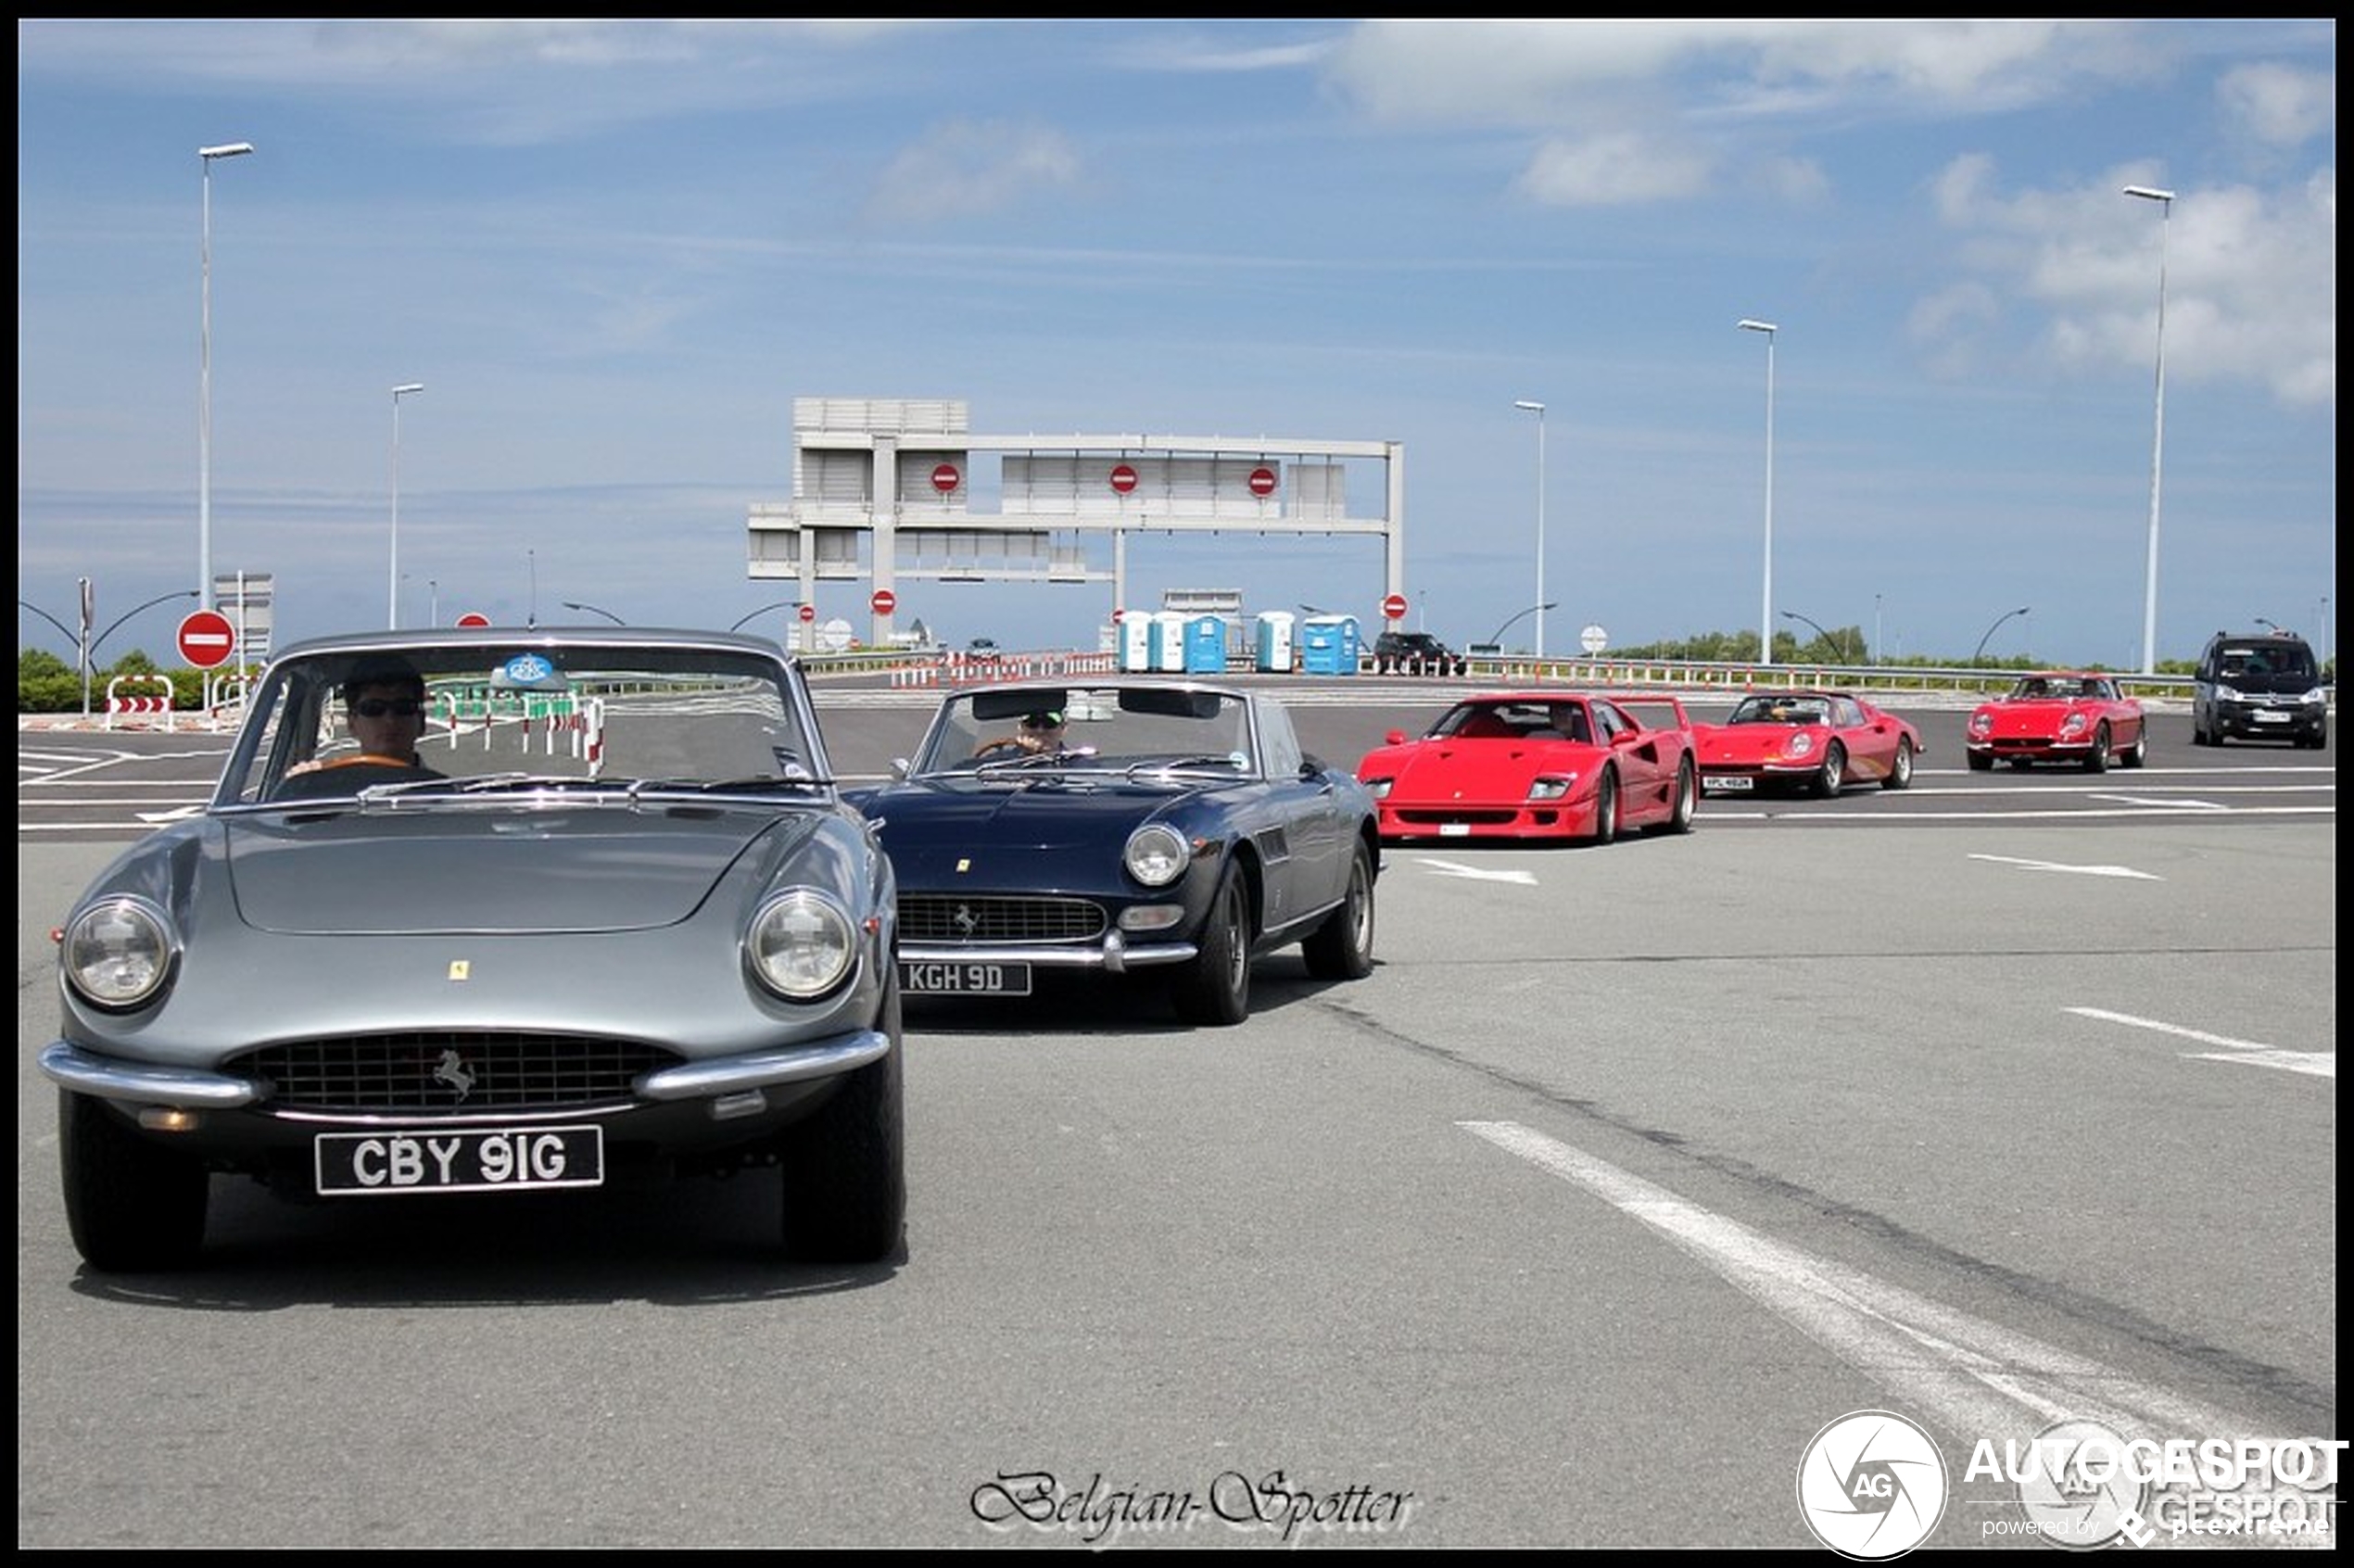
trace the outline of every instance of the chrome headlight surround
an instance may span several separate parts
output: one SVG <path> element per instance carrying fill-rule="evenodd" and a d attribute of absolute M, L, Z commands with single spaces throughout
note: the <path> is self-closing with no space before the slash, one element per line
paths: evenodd
<path fill-rule="evenodd" d="M 1815 749 L 1815 737 L 1810 731 L 1799 731 L 1792 734 L 1787 743 L 1786 755 L 1793 760 L 1808 756 Z"/>
<path fill-rule="evenodd" d="M 128 894 L 107 897 L 78 912 L 60 936 L 60 973 L 74 994 L 93 1005 L 109 1011 L 126 1011 L 147 1005 L 165 989 L 175 968 L 181 945 L 171 919 L 161 908 L 146 899 Z"/>
<path fill-rule="evenodd" d="M 1991 734 L 1994 716 L 1987 711 L 1981 710 L 1972 714 L 1968 725 L 1968 731 L 1970 736 L 1983 738 Z"/>
<path fill-rule="evenodd" d="M 743 943 L 747 969 L 767 991 L 793 1002 L 813 1001 L 838 988 L 855 968 L 860 946 L 857 927 L 844 909 L 830 897 L 809 888 L 795 888 L 766 901 L 748 925 Z"/>
<path fill-rule="evenodd" d="M 1191 846 L 1178 831 L 1165 823 L 1154 822 L 1139 827 L 1129 837 L 1122 850 L 1122 865 L 1128 875 L 1145 887 L 1163 888 L 1180 879 L 1191 860 Z"/>
<path fill-rule="evenodd" d="M 1571 773 L 1563 775 L 1541 775 L 1531 781 L 1525 799 L 1529 802 L 1538 803 L 1557 801 L 1567 797 L 1575 787 L 1578 775 Z"/>
<path fill-rule="evenodd" d="M 2091 716 L 2082 712 L 2071 712 L 2065 718 L 2060 728 L 2060 734 L 2062 739 L 2073 739 L 2083 735 L 2091 727 Z"/>

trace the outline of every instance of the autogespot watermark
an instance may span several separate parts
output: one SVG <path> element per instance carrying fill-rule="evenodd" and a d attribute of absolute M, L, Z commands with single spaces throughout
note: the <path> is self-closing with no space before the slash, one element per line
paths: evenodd
<path fill-rule="evenodd" d="M 2129 1438 L 2099 1421 L 2078 1419 L 2057 1423 L 2028 1441 L 1978 1439 L 1963 1475 L 1964 1482 L 2007 1480 L 2017 1486 L 2021 1518 L 1981 1521 L 1982 1540 L 2023 1534 L 2069 1549 L 2093 1549 L 2122 1543 L 2143 1548 L 2166 1539 L 2185 1544 L 2335 1545 L 2338 1461 L 2346 1440 L 2313 1438 Z"/>
<path fill-rule="evenodd" d="M 1883 1410 L 1860 1410 L 1835 1420 L 1819 1431 L 1804 1451 L 1797 1474 L 1797 1498 L 1802 1515 L 1818 1540 L 1836 1553 L 1854 1560 L 1878 1561 L 1897 1557 L 1916 1548 L 1934 1531 L 1944 1511 L 1948 1486 L 1945 1460 L 1926 1431 L 1906 1418 Z"/>
<path fill-rule="evenodd" d="M 1089 1546 L 1109 1546 L 1130 1532 L 1180 1535 L 1209 1524 L 1271 1536 L 1293 1548 L 1331 1536 L 1378 1536 L 1404 1530 L 1413 1511 L 1414 1494 L 1356 1484 L 1323 1488 L 1295 1483 L 1279 1467 L 1254 1481 L 1237 1469 L 1219 1472 L 1200 1489 L 1159 1489 L 1107 1482 L 1101 1473 L 1091 1473 L 1082 1484 L 1071 1485 L 1051 1471 L 1000 1472 L 972 1491 L 969 1507 L 977 1519 L 998 1532 L 1024 1529 L 1071 1534 Z"/>

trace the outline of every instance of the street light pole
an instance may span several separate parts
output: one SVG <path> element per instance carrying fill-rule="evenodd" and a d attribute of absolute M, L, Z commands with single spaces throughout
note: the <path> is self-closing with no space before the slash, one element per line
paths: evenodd
<path fill-rule="evenodd" d="M 1840 640 L 1832 637 L 1820 624 L 1803 614 L 1783 610 L 1781 617 L 1802 623 L 1813 628 L 1817 634 L 1819 639 L 1836 653 L 1843 653 L 1845 650 Z"/>
<path fill-rule="evenodd" d="M 1490 645 L 1500 646 L 1504 632 L 1525 616 L 1556 607 L 1554 603 L 1547 602 L 1528 607 L 1517 612 L 1500 626 L 1487 640 Z"/>
<path fill-rule="evenodd" d="M 422 392 L 425 387 L 420 382 L 398 385 L 391 388 L 392 413 L 390 463 L 391 493 L 388 576 L 388 612 L 387 629 L 397 629 L 399 619 L 399 459 L 400 450 L 399 431 L 400 398 L 405 395 Z"/>
<path fill-rule="evenodd" d="M 1763 586 L 1761 603 L 1761 644 L 1759 664 L 1769 666 L 1774 663 L 1771 648 L 1774 469 L 1775 348 L 1778 323 L 1744 318 L 1737 322 L 1737 328 L 1764 334 L 1767 342 L 1766 363 L 1765 506 Z"/>
<path fill-rule="evenodd" d="M 1546 403 L 1538 400 L 1519 399 L 1513 405 L 1516 409 L 1536 413 L 1538 438 L 1536 519 L 1536 588 L 1539 603 L 1536 608 L 1535 637 L 1535 657 L 1541 662 L 1545 651 L 1543 611 L 1548 606 L 1543 601 L 1546 584 L 1545 563 L 1546 445 L 1545 436 Z"/>
<path fill-rule="evenodd" d="M 2001 615 L 1990 626 L 1974 651 L 1970 662 L 1974 665 L 1995 631 L 2009 619 L 2029 614 L 2031 607 L 2024 606 L 2006 612 Z"/>
<path fill-rule="evenodd" d="M 2155 372 L 2153 454 L 2148 531 L 2142 674 L 2154 676 L 2158 593 L 2164 416 L 2164 335 L 2167 272 L 2167 241 L 2173 191 L 2140 185 L 2127 185 L 2122 194 L 2159 203 L 2161 213 Z"/>
<path fill-rule="evenodd" d="M 197 593 L 201 606 L 209 609 L 214 606 L 210 537 L 211 405 L 210 384 L 210 171 L 213 160 L 251 154 L 256 148 L 249 143 L 233 143 L 198 148 L 202 175 L 200 342 L 199 454 L 199 582 Z"/>
<path fill-rule="evenodd" d="M 563 601 L 564 608 L 581 613 L 592 613 L 602 616 L 616 625 L 626 625 L 623 618 L 607 610 L 593 604 L 578 601 Z"/>

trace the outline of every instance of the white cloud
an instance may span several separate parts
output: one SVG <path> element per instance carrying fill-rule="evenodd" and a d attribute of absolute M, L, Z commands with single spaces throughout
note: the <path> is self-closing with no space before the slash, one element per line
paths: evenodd
<path fill-rule="evenodd" d="M 1670 146 L 1630 132 L 1576 140 L 1556 139 L 1541 145 L 1515 184 L 1522 193 L 1542 204 L 1555 206 L 1615 205 L 1694 196 L 1706 189 L 1711 166 L 1705 155 L 1690 148 Z"/>
<path fill-rule="evenodd" d="M 2335 75 L 2305 72 L 2278 65 L 2261 64 L 2239 68 L 2227 72 L 2219 83 L 2218 96 L 2228 117 L 2264 144 L 2295 148 L 2335 129 Z"/>
<path fill-rule="evenodd" d="M 869 218 L 894 222 L 934 222 L 963 219 L 1012 208 L 1039 192 L 1069 186 L 1080 177 L 1081 160 L 1066 136 L 1049 126 L 959 120 L 933 128 L 922 140 L 901 150 L 883 171 L 867 207 Z"/>

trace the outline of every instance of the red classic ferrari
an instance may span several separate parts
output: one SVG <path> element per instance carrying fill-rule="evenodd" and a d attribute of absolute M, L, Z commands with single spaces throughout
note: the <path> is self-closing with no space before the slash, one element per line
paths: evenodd
<path fill-rule="evenodd" d="M 1692 827 L 1699 790 L 1691 727 L 1679 702 L 1674 698 L 1529 691 L 1478 694 L 1459 702 L 1416 740 L 1397 729 L 1359 763 L 1358 778 L 1369 787 L 1377 805 L 1379 836 L 1386 841 L 1423 839 L 1540 838 L 1611 843 L 1625 828 L 1686 832 Z"/>
<path fill-rule="evenodd" d="M 1850 693 L 1816 689 L 1753 692 L 1740 701 L 1725 724 L 1695 726 L 1702 793 L 1749 792 L 1768 788 L 1802 789 L 1820 797 L 1834 797 L 1848 783 L 1876 781 L 1886 790 L 1908 788 L 1917 758 L 1925 750 L 1918 730 L 1909 722 Z"/>
<path fill-rule="evenodd" d="M 1967 763 L 1973 771 L 1989 771 L 1999 759 L 2022 769 L 2036 762 L 2066 762 L 2095 773 L 2105 772 L 2112 761 L 2131 769 L 2145 765 L 2147 745 L 2142 703 L 2122 694 L 2113 677 L 2094 672 L 2038 672 L 2022 677 L 2005 697 L 1977 706 L 1966 727 Z"/>

